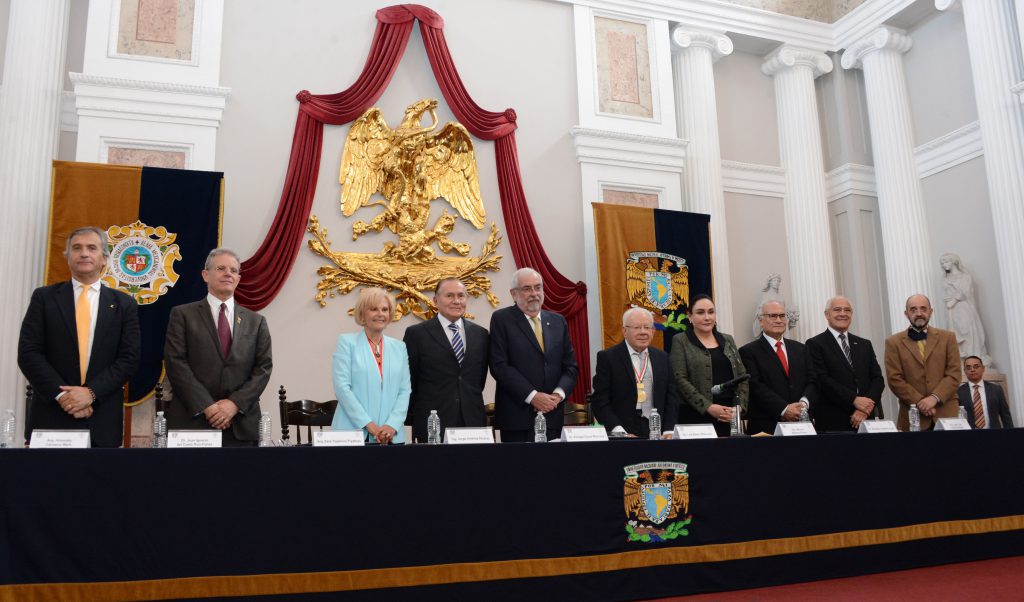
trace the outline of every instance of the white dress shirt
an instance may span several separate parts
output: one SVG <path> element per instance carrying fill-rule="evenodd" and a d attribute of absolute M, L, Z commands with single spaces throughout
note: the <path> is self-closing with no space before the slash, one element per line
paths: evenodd
<path fill-rule="evenodd" d="M 208 293 L 206 300 L 210 306 L 215 331 L 218 329 L 220 311 L 220 307 L 222 303 L 226 304 L 226 316 L 232 336 L 235 323 L 234 319 L 235 307 L 234 297 L 232 297 L 225 301 L 222 301 L 213 295 Z"/>

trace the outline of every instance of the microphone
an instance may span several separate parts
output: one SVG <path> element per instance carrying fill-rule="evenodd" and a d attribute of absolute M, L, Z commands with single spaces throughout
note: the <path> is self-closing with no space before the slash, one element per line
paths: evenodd
<path fill-rule="evenodd" d="M 750 374 L 744 374 L 740 376 L 720 384 L 713 386 L 711 390 L 712 395 L 717 395 L 732 389 L 738 385 L 750 379 Z"/>

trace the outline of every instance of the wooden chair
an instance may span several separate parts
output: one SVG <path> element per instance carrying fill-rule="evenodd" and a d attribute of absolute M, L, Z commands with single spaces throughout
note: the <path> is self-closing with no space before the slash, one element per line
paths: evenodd
<path fill-rule="evenodd" d="M 282 441 L 286 443 L 290 441 L 290 425 L 297 425 L 297 445 L 303 445 L 301 434 L 301 427 L 306 426 L 308 444 L 312 444 L 312 427 L 330 427 L 338 404 L 337 400 L 322 402 L 306 400 L 287 401 L 287 394 L 285 389 L 282 385 L 279 390 L 279 400 L 282 434 Z"/>
<path fill-rule="evenodd" d="M 565 416 L 564 421 L 564 426 L 588 426 L 593 424 L 593 417 L 590 402 L 590 395 L 588 395 L 583 404 L 568 402 L 567 400 L 564 405 L 564 412 Z"/>

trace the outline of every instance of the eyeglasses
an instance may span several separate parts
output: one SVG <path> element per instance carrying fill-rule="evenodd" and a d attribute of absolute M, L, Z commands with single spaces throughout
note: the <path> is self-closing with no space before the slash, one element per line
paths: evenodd
<path fill-rule="evenodd" d="M 759 316 L 763 319 L 774 320 L 782 320 L 787 319 L 787 314 L 783 313 L 772 313 L 770 314 L 762 314 Z"/>
<path fill-rule="evenodd" d="M 527 294 L 533 292 L 543 292 L 543 285 L 541 284 L 531 286 L 522 286 L 517 288 L 516 290 L 523 294 Z"/>
<path fill-rule="evenodd" d="M 636 326 L 626 325 L 625 328 L 634 330 L 645 331 L 650 331 L 654 330 L 653 326 L 643 325 Z"/>

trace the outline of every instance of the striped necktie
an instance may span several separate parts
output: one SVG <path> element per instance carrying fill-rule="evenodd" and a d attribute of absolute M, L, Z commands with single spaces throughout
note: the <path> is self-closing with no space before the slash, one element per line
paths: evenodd
<path fill-rule="evenodd" d="M 986 426 L 986 422 L 979 389 L 980 385 L 974 383 L 973 388 L 973 400 L 974 422 L 977 429 L 984 429 Z"/>
<path fill-rule="evenodd" d="M 852 366 L 853 364 L 852 359 L 851 350 L 847 341 L 846 333 L 841 333 L 839 336 L 840 341 L 843 352 L 848 362 Z"/>
<path fill-rule="evenodd" d="M 457 360 L 460 365 L 463 361 L 465 356 L 465 351 L 463 342 L 458 327 L 455 323 L 450 323 L 448 327 L 452 333 L 451 343 Z"/>

